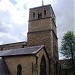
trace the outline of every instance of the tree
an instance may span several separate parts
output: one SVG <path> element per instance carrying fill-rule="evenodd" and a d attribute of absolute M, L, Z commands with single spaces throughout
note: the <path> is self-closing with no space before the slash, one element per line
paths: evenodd
<path fill-rule="evenodd" d="M 64 34 L 63 38 L 61 44 L 62 42 L 61 51 L 62 55 L 66 57 L 67 58 L 72 58 L 72 55 L 74 55 L 75 49 L 75 35 L 73 31 L 69 31 L 65 34 Z"/>
<path fill-rule="evenodd" d="M 72 59 L 71 63 L 72 61 L 72 67 L 73 75 L 74 75 L 74 58 L 75 54 L 74 56 L 75 52 L 75 35 L 73 31 L 69 31 L 65 34 L 64 34 L 61 44 L 62 44 L 61 49 L 61 51 L 62 55 L 69 59 Z"/>

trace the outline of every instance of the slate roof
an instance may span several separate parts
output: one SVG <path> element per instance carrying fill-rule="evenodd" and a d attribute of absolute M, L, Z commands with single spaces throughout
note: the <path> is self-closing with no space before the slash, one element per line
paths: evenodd
<path fill-rule="evenodd" d="M 0 75 L 10 75 L 10 73 L 6 64 L 3 58 L 0 58 Z"/>
<path fill-rule="evenodd" d="M 42 46 L 35 46 L 23 48 L 14 49 L 8 50 L 0 51 L 0 57 L 11 56 L 24 55 L 31 55 L 35 54 L 41 50 L 42 47 L 43 49 L 44 45 L 40 45 Z"/>

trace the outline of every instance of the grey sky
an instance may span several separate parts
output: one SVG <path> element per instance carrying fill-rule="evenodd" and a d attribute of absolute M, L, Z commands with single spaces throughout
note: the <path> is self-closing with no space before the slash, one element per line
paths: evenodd
<path fill-rule="evenodd" d="M 74 1 L 72 0 L 58 0 L 58 2 L 53 5 L 54 10 L 56 15 L 56 21 L 57 27 L 58 41 L 58 45 L 60 50 L 62 38 L 64 34 L 68 31 L 74 31 L 75 30 L 74 27 L 75 26 L 74 19 L 75 15 L 74 14 Z M 60 54 L 61 58 L 62 58 L 62 57 Z"/>
<path fill-rule="evenodd" d="M 57 4 L 53 6 L 55 11 L 56 17 L 57 21 L 56 19 L 57 25 L 58 37 L 59 41 L 59 45 L 62 43 L 60 42 L 62 37 L 64 34 L 65 33 L 68 31 L 72 30 L 73 32 L 74 30 L 74 24 L 75 26 L 74 21 L 74 15 L 75 17 L 74 12 L 74 1 L 72 0 L 59 0 L 59 2 Z"/>

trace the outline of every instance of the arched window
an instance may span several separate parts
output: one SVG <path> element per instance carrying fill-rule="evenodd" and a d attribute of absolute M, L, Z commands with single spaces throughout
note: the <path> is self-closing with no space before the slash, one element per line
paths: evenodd
<path fill-rule="evenodd" d="M 40 75 L 46 75 L 46 61 L 44 55 L 43 55 L 41 60 L 40 67 Z"/>
<path fill-rule="evenodd" d="M 22 75 L 22 66 L 19 64 L 17 67 L 17 75 Z"/>

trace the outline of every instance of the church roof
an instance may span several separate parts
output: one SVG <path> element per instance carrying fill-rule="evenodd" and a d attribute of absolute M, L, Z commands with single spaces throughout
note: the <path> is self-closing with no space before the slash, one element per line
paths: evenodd
<path fill-rule="evenodd" d="M 6 64 L 3 58 L 0 58 L 0 75 L 10 75 L 10 73 Z"/>
<path fill-rule="evenodd" d="M 39 46 L 35 46 L 22 48 L 14 49 L 8 50 L 0 51 L 0 57 L 11 56 L 26 55 L 32 55 L 37 53 L 45 46 L 43 45 Z"/>

